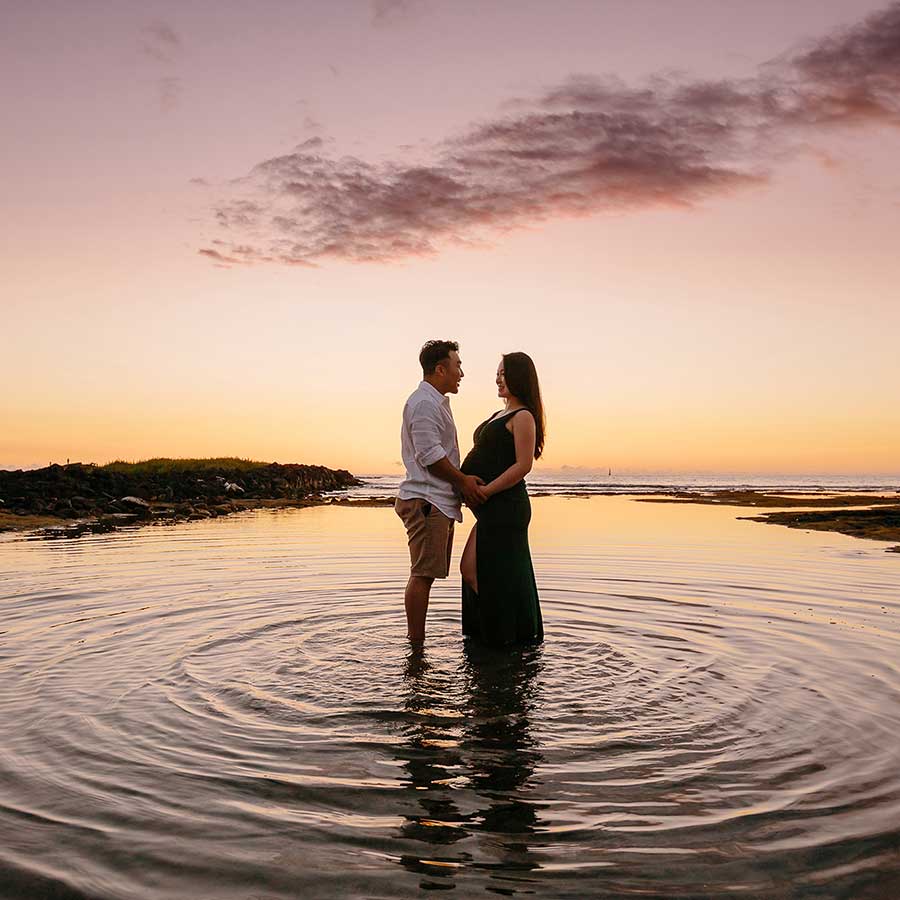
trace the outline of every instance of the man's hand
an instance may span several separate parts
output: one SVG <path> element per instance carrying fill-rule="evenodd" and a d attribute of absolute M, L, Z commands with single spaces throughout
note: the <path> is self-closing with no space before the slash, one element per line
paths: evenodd
<path fill-rule="evenodd" d="M 482 488 L 483 480 L 477 476 L 465 474 L 451 464 L 446 456 L 426 467 L 434 475 L 451 483 L 463 497 L 469 507 L 477 507 L 487 500 L 488 496 Z"/>
<path fill-rule="evenodd" d="M 482 487 L 484 483 L 482 479 L 477 476 L 471 475 L 463 475 L 458 484 L 458 487 L 467 505 L 472 508 L 479 506 L 487 500 L 488 496 L 484 491 Z"/>

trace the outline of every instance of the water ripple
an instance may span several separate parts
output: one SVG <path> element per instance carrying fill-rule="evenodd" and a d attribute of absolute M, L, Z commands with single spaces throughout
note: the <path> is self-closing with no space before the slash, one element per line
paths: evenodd
<path fill-rule="evenodd" d="M 454 584 L 436 586 L 425 653 L 407 653 L 400 596 L 405 563 L 401 532 L 389 509 L 321 509 L 252 513 L 219 521 L 112 533 L 66 542 L 2 539 L 4 632 L 0 637 L 0 823 L 7 838 L 0 850 L 0 895 L 12 897 L 181 898 L 192 895 L 234 898 L 417 896 L 428 888 L 563 897 L 718 897 L 885 898 L 900 895 L 900 665 L 896 560 L 845 537 L 749 527 L 724 509 L 664 510 L 615 497 L 585 501 L 535 500 L 534 548 L 548 638 L 542 648 L 498 654 L 465 647 L 459 637 Z"/>

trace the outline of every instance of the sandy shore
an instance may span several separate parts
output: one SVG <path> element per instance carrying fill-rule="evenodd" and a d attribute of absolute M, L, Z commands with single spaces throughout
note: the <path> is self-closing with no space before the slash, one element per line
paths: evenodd
<path fill-rule="evenodd" d="M 47 527 L 63 525 L 63 520 L 56 517 L 43 515 L 18 515 L 4 512 L 0 512 L 0 532 L 13 531 L 33 531 Z"/>

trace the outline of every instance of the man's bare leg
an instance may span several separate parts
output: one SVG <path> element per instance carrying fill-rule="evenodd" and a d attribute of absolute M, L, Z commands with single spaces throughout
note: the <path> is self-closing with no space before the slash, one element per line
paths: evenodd
<path fill-rule="evenodd" d="M 405 607 L 408 626 L 408 637 L 412 642 L 419 643 L 424 642 L 425 632 L 425 623 L 431 588 L 434 579 L 429 577 L 411 575 L 408 582 L 405 593 Z"/>

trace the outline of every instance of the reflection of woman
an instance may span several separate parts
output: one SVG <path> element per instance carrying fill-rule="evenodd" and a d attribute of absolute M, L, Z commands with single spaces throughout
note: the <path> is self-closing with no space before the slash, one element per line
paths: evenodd
<path fill-rule="evenodd" d="M 488 500 L 473 510 L 477 521 L 470 534 L 460 564 L 463 580 L 462 633 L 482 643 L 496 646 L 540 642 L 543 638 L 542 618 L 528 543 L 528 531 L 531 509 L 524 478 L 542 452 L 544 441 L 544 416 L 537 373 L 530 356 L 516 351 L 503 356 L 497 372 L 498 395 L 504 399 L 506 407 L 478 426 L 474 435 L 474 446 L 461 466 L 462 472 L 482 478 Z"/>
<path fill-rule="evenodd" d="M 406 692 L 402 739 L 394 750 L 407 775 L 407 788 L 399 797 L 403 822 L 397 842 L 391 849 L 403 869 L 421 877 L 420 890 L 450 889 L 457 886 L 473 897 L 477 888 L 503 894 L 520 893 L 530 882 L 527 873 L 540 867 L 529 844 L 538 827 L 538 811 L 530 781 L 542 758 L 536 738 L 532 734 L 531 715 L 538 698 L 543 649 L 529 646 L 500 653 L 468 641 L 459 668 L 443 667 L 427 659 L 420 648 L 409 657 L 404 676 Z"/>
<path fill-rule="evenodd" d="M 491 872 L 491 880 L 499 881 L 495 893 L 519 893 L 530 883 L 526 873 L 539 867 L 530 846 L 531 837 L 538 828 L 538 808 L 530 781 L 542 758 L 536 738 L 532 735 L 531 714 L 537 700 L 542 663 L 540 647 L 523 647 L 500 653 L 468 642 L 465 653 L 463 675 L 469 701 L 464 718 L 464 731 L 460 746 L 463 771 L 468 771 L 471 785 L 481 799 L 473 816 L 472 832 L 486 835 L 488 839 L 477 843 L 481 852 L 493 858 L 493 863 L 476 860 Z"/>

